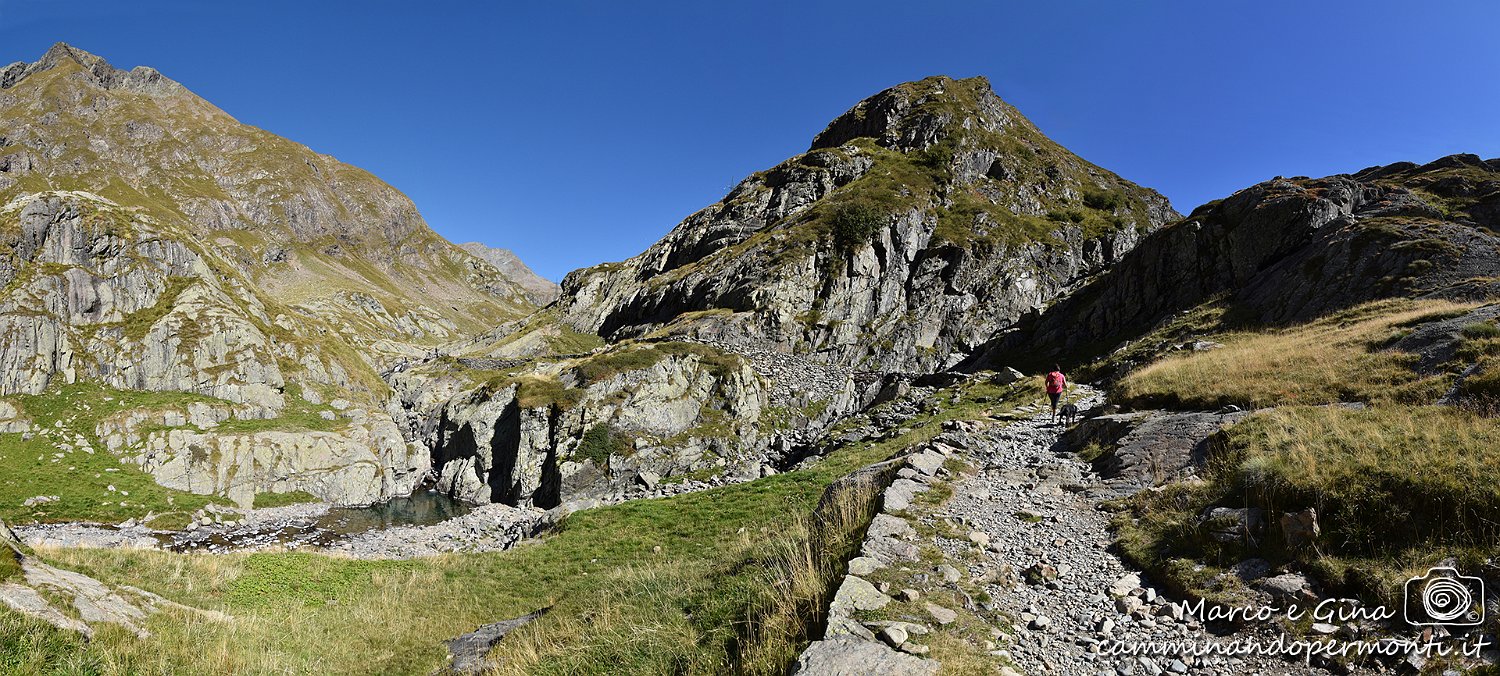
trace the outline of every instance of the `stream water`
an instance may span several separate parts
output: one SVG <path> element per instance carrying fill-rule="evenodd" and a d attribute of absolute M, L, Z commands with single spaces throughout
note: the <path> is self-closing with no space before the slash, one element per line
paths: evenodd
<path fill-rule="evenodd" d="M 420 526 L 433 525 L 468 513 L 470 507 L 436 491 L 419 490 L 411 495 L 363 507 L 334 507 L 317 517 L 226 528 L 213 528 L 159 535 L 158 539 L 164 548 L 179 552 L 209 550 L 220 551 L 249 547 L 280 545 L 293 549 L 305 546 L 328 546 L 350 536 L 373 530 L 381 530 L 395 526 Z"/>

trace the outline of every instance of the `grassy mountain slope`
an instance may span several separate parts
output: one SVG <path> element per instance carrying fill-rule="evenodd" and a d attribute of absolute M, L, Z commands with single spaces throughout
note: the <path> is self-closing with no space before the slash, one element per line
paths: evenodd
<path fill-rule="evenodd" d="M 1171 585 L 1219 602 L 1241 603 L 1253 597 L 1246 583 L 1227 571 L 1245 558 L 1263 558 L 1275 569 L 1306 573 L 1326 596 L 1352 596 L 1399 608 L 1404 581 L 1447 559 L 1472 574 L 1493 578 L 1500 496 L 1495 493 L 1500 446 L 1499 393 L 1492 385 L 1500 371 L 1500 304 L 1486 302 L 1395 299 L 1366 304 L 1309 322 L 1279 328 L 1198 333 L 1196 339 L 1222 342 L 1222 349 L 1171 354 L 1130 371 L 1117 384 L 1115 398 L 1128 406 L 1195 410 L 1230 405 L 1255 408 L 1257 412 L 1210 438 L 1201 480 L 1168 484 L 1117 504 L 1123 552 Z M 1256 509 L 1266 517 L 1249 538 L 1217 539 L 1207 509 Z M 1310 514 L 1322 530 L 1312 543 L 1295 545 L 1282 514 Z"/>
<path fill-rule="evenodd" d="M 389 364 L 531 313 L 534 307 L 514 280 L 434 234 L 403 195 L 366 172 L 244 124 L 149 68 L 121 71 L 90 54 L 59 43 L 35 63 L 17 63 L 0 70 L 0 397 L 15 415 L 3 425 L 5 447 L 67 444 L 64 453 L 106 451 L 143 482 L 160 481 L 163 490 L 136 489 L 126 501 L 108 491 L 109 475 L 74 482 L 69 499 L 23 513 L 25 519 L 109 518 L 183 512 L 172 491 L 227 496 L 247 505 L 258 493 L 306 491 L 339 502 L 367 502 L 411 490 L 429 464 L 425 449 L 409 445 L 384 407 L 391 392 L 378 373 Z M 10 490 L 42 490 L 79 463 L 57 461 L 12 468 Z M 60 426 L 53 440 L 37 439 L 43 419 Z M 68 410 L 114 412 L 111 416 L 50 416 Z M 164 393 L 158 397 L 133 397 L 138 390 Z M 124 400 L 142 405 L 117 411 Z"/>
<path fill-rule="evenodd" d="M 37 63 L 8 66 L 0 93 L 0 202 L 22 194 L 53 190 L 84 190 L 155 218 L 221 254 L 223 260 L 273 300 L 333 319 L 348 339 L 394 352 L 404 345 L 436 344 L 528 312 L 530 305 L 517 284 L 438 237 L 423 223 L 411 201 L 369 173 L 239 121 L 147 67 L 122 72 L 86 52 L 58 43 Z"/>

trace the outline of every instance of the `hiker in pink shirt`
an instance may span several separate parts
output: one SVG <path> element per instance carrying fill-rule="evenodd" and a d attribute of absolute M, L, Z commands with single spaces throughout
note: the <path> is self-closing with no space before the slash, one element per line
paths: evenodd
<path fill-rule="evenodd" d="M 1046 390 L 1051 402 L 1053 421 L 1057 420 L 1058 409 L 1060 400 L 1067 387 L 1067 381 L 1059 366 L 1054 366 L 1054 369 L 1045 375 L 1045 382 Z"/>

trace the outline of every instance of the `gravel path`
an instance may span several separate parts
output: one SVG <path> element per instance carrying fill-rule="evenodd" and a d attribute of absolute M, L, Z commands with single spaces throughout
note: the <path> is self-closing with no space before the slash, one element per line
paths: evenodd
<path fill-rule="evenodd" d="M 1014 422 L 992 433 L 997 442 L 970 451 L 982 471 L 955 483 L 953 497 L 928 518 L 953 520 L 989 536 L 991 555 L 1012 567 L 1025 581 L 997 582 L 988 589 L 999 608 L 1016 620 L 1014 640 L 1002 648 L 1024 673 L 1077 674 L 1257 674 L 1326 673 L 1279 657 L 1166 656 L 1148 657 L 1107 655 L 1110 642 L 1187 641 L 1199 643 L 1226 638 L 1213 636 L 1191 617 L 1173 616 L 1171 603 L 1107 549 L 1112 540 L 1107 515 L 1082 493 L 1099 480 L 1090 466 L 1070 454 L 1055 454 L 1049 450 L 1063 427 L 1050 423 L 1050 410 L 1032 405 L 1016 412 L 1035 416 Z M 940 539 L 939 546 L 955 561 L 963 560 L 972 543 Z M 1089 387 L 1078 387 L 1083 410 L 1102 402 L 1102 395 Z"/>

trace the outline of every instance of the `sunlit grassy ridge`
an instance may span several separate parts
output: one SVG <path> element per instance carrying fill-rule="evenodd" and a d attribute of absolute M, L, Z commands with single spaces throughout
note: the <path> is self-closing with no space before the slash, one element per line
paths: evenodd
<path fill-rule="evenodd" d="M 1452 381 L 1448 375 L 1425 377 L 1413 371 L 1414 356 L 1384 348 L 1412 324 L 1458 314 L 1474 307 L 1443 301 L 1413 301 L 1401 299 L 1368 304 L 1303 325 L 1260 332 L 1238 332 L 1212 336 L 1224 347 L 1205 352 L 1166 357 L 1124 377 L 1116 389 L 1116 399 L 1140 406 L 1162 406 L 1174 408 L 1216 408 L 1230 404 L 1254 408 L 1282 405 L 1323 404 L 1352 401 L 1367 402 L 1420 403 L 1435 401 Z"/>
<path fill-rule="evenodd" d="M 1231 602 L 1243 594 L 1238 584 L 1211 576 L 1248 556 L 1260 556 L 1278 564 L 1290 562 L 1314 571 L 1334 592 L 1365 595 L 1384 602 L 1397 598 L 1400 583 L 1449 555 L 1467 561 L 1499 555 L 1500 483 L 1496 481 L 1500 458 L 1500 421 L 1455 408 L 1379 406 L 1361 410 L 1332 407 L 1290 407 L 1257 414 L 1228 429 L 1201 482 L 1174 486 L 1159 492 L 1143 492 L 1127 502 L 1119 520 L 1122 548 L 1129 558 L 1191 592 Z M 1210 506 L 1261 507 L 1267 517 L 1266 532 L 1254 545 L 1220 543 L 1209 538 L 1199 516 Z M 1315 508 L 1323 533 L 1315 547 L 1286 548 L 1278 524 L 1280 514 Z"/>
<path fill-rule="evenodd" d="M 442 641 L 484 624 L 552 605 L 553 612 L 505 640 L 497 653 L 514 673 L 664 673 L 781 673 L 797 653 L 824 605 L 828 579 L 862 527 L 857 498 L 835 511 L 839 517 L 818 522 L 810 517 L 827 487 L 841 476 L 936 435 L 944 421 L 1003 410 L 1040 395 L 1034 382 L 1006 388 L 983 384 L 960 386 L 962 400 L 906 422 L 909 432 L 892 438 L 844 445 L 814 466 L 742 484 L 660 500 L 638 501 L 572 514 L 556 534 L 504 553 L 448 556 L 405 562 L 366 562 L 309 554 L 266 553 L 217 556 L 102 550 L 50 550 L 41 554 L 54 562 L 113 582 L 136 585 L 186 604 L 226 611 L 238 619 L 226 626 L 175 613 L 152 618 L 149 641 L 105 631 L 89 646 L 51 637 L 37 648 L 88 666 L 82 673 L 172 672 L 177 673 L 426 673 L 442 664 Z M 14 616 L 1 612 L 11 636 L 34 642 L 38 628 L 17 629 Z M 18 671 L 39 672 L 34 659 Z"/>

